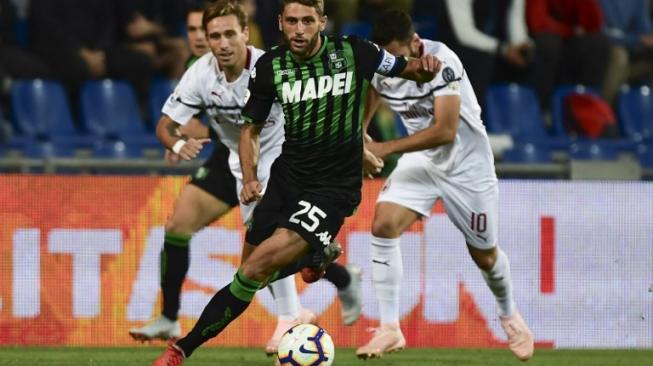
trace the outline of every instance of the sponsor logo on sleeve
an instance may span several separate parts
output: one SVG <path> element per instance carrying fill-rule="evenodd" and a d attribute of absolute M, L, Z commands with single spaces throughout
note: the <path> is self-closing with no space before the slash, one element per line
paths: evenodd
<path fill-rule="evenodd" d="M 445 67 L 442 71 L 442 76 L 444 81 L 448 83 L 455 81 L 456 78 L 453 69 L 450 67 Z"/>

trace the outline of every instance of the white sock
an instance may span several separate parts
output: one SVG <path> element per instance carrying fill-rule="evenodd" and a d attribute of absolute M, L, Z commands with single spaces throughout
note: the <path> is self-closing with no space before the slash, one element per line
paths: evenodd
<path fill-rule="evenodd" d="M 403 276 L 403 266 L 400 247 L 400 238 L 390 239 L 372 236 L 371 247 L 372 273 L 372 279 L 377 299 L 379 304 L 380 324 L 399 324 L 399 297 L 400 287 Z"/>
<path fill-rule="evenodd" d="M 269 289 L 272 294 L 275 301 L 279 320 L 293 320 L 297 318 L 299 314 L 300 305 L 295 283 L 295 276 L 289 276 L 282 279 L 275 281 L 268 285 Z"/>
<path fill-rule="evenodd" d="M 510 267 L 509 261 L 504 252 L 497 248 L 497 256 L 496 261 L 493 267 L 490 271 L 486 271 L 480 270 L 488 286 L 496 298 L 499 310 L 499 315 L 504 316 L 511 316 L 515 310 L 515 306 L 512 291 L 512 287 Z"/>

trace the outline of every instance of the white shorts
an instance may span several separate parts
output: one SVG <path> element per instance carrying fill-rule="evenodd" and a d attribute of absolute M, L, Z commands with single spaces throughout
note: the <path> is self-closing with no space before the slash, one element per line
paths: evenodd
<path fill-rule="evenodd" d="M 258 166 L 257 178 L 258 178 L 263 187 L 262 194 L 266 194 L 265 193 L 270 176 L 271 167 L 279 154 L 275 152 L 260 156 Z M 239 163 L 239 159 L 237 165 L 232 163 L 231 159 L 234 154 L 232 153 L 230 157 L 230 164 L 232 173 L 236 179 L 237 196 L 240 200 L 240 194 L 242 190 L 243 186 L 242 174 Z M 258 203 L 258 201 L 245 205 L 240 202 L 241 218 L 243 222 L 246 226 L 253 216 L 254 210 Z"/>
<path fill-rule="evenodd" d="M 446 174 L 436 168 L 424 154 L 418 152 L 405 154 L 399 159 L 397 167 L 388 178 L 376 202 L 393 202 L 414 211 L 423 216 L 429 217 L 437 199 L 442 199 L 448 217 L 463 234 L 468 244 L 480 249 L 489 249 L 496 246 L 498 234 L 498 184 L 492 166 L 486 169 L 474 169 L 475 167 Z"/>

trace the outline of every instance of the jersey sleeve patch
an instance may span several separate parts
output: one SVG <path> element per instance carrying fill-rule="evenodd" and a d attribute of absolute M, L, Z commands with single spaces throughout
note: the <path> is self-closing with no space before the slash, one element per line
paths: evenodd
<path fill-rule="evenodd" d="M 446 83 L 450 83 L 457 80 L 456 79 L 455 73 L 451 67 L 445 67 L 442 71 L 442 75 L 443 79 Z"/>

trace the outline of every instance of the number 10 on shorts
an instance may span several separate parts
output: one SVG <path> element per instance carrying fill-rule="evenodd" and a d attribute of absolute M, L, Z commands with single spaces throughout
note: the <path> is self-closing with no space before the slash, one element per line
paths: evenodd
<path fill-rule="evenodd" d="M 486 231 L 487 227 L 487 217 L 485 213 L 471 213 L 471 230 L 479 233 L 483 233 Z"/>

